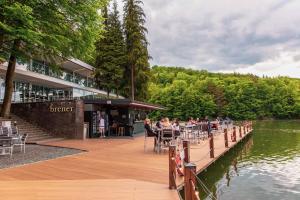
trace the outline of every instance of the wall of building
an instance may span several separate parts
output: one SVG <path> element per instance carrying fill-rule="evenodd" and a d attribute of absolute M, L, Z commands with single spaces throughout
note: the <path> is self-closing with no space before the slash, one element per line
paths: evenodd
<path fill-rule="evenodd" d="M 12 104 L 12 113 L 13 113 L 29 122 L 36 124 L 43 128 L 47 130 L 52 134 L 59 137 L 83 139 L 84 117 L 84 105 L 83 101 L 79 100 L 70 100 L 68 101 L 46 102 L 42 102 L 22 103 Z"/>

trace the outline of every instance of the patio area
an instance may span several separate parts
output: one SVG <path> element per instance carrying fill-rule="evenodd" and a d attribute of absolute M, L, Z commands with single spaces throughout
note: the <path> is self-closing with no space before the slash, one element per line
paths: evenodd
<path fill-rule="evenodd" d="M 141 199 L 150 200 L 157 199 L 165 200 L 170 199 L 174 200 L 180 198 L 176 190 L 169 190 L 168 184 L 169 178 L 169 164 L 168 151 L 162 151 L 158 153 L 153 152 L 153 140 L 149 142 L 145 152 L 144 149 L 144 136 L 131 137 L 110 139 L 67 140 L 47 143 L 49 145 L 84 150 L 84 152 L 72 155 L 30 164 L 17 167 L 4 169 L 0 170 L 0 192 L 4 198 L 28 200 L 37 199 L 60 199 L 64 200 L 89 199 Z M 190 149 L 191 159 L 197 165 L 197 169 L 202 170 L 238 143 L 229 141 L 229 148 L 225 148 L 224 143 L 224 134 L 219 134 L 214 137 L 215 143 L 215 158 L 211 158 L 207 152 L 209 151 L 209 145 L 208 140 L 202 140 L 198 143 L 192 144 Z M 183 177 L 177 177 L 176 183 L 179 187 L 183 182 Z M 247 135 L 236 138 L 239 141 Z"/>
<path fill-rule="evenodd" d="M 40 162 L 42 161 L 49 160 L 61 157 L 82 153 L 83 151 L 77 149 L 65 148 L 49 146 L 40 145 L 36 145 L 30 144 L 32 145 L 26 145 L 26 151 L 24 154 L 21 150 L 21 148 L 15 147 L 13 150 L 13 156 L 11 157 L 8 155 L 1 155 L 0 158 L 0 169 L 15 167 L 32 163 Z"/>

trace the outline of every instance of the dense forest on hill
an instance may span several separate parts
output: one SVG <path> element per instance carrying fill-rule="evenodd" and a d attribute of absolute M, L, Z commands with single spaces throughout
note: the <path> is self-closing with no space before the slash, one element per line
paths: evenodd
<path fill-rule="evenodd" d="M 173 118 L 178 118 L 185 121 L 190 116 L 195 118 L 208 116 L 213 117 L 220 116 L 224 117 L 227 116 L 233 119 L 241 120 L 246 119 L 268 119 L 272 118 L 281 119 L 285 119 L 300 118 L 300 79 L 294 79 L 286 77 L 279 77 L 273 78 L 265 77 L 261 78 L 252 74 L 247 75 L 235 74 L 211 73 L 204 70 L 199 71 L 195 70 L 176 67 L 168 67 L 154 66 L 151 71 L 152 76 L 149 85 L 149 102 L 159 104 L 168 108 L 168 110 L 162 112 L 160 111 L 154 112 L 151 117 L 166 116 Z"/>

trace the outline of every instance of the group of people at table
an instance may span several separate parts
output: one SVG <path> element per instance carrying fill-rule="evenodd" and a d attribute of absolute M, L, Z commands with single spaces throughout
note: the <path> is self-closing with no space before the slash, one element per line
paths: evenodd
<path fill-rule="evenodd" d="M 171 121 L 166 117 L 167 118 L 162 118 L 156 122 L 154 126 L 152 128 L 152 124 L 150 119 L 145 119 L 144 123 L 144 127 L 147 135 L 145 136 L 152 137 L 156 137 L 156 140 L 160 140 L 161 134 L 160 136 L 161 131 L 166 130 L 164 129 L 172 130 L 173 134 L 176 139 L 180 135 L 181 127 L 186 128 L 190 128 L 196 126 L 200 124 L 206 124 L 205 128 L 208 133 L 212 130 L 218 130 L 220 125 L 224 122 L 229 123 L 231 123 L 231 121 L 228 117 L 224 120 L 219 119 L 221 118 L 217 118 L 213 121 L 209 121 L 207 117 L 204 118 L 206 119 L 200 120 L 198 117 L 195 121 L 191 116 L 186 123 L 182 123 L 182 126 L 180 126 L 179 120 L 175 119 Z M 181 167 L 182 165 L 183 156 L 180 152 L 178 148 L 177 151 L 175 161 L 177 165 L 177 171 L 179 175 L 183 175 L 183 171 Z"/>
<path fill-rule="evenodd" d="M 158 132 L 164 129 L 170 129 L 174 131 L 174 133 L 175 137 L 180 135 L 180 125 L 179 120 L 175 118 L 175 119 L 170 122 L 169 118 L 165 117 L 167 118 L 162 118 L 156 122 L 155 126 L 151 127 L 152 124 L 151 123 L 150 119 L 145 119 L 144 123 L 144 127 L 149 137 L 150 136 L 158 136 Z M 202 123 L 209 124 L 208 128 L 213 129 L 218 129 L 219 126 L 221 121 L 220 118 L 215 119 L 213 122 L 209 121 L 207 117 L 201 121 L 198 117 L 195 121 L 191 116 L 188 121 L 185 123 L 185 127 L 187 128 L 192 127 L 196 125 L 198 125 Z"/>

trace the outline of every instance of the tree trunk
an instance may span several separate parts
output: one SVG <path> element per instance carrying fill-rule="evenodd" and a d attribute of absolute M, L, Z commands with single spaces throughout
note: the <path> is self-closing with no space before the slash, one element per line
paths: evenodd
<path fill-rule="evenodd" d="M 3 50 L 4 48 L 4 33 L 3 29 L 0 28 L 0 52 L 5 50 Z M 4 15 L 0 14 L 0 21 L 3 22 L 3 16 Z M 4 62 L 4 61 L 0 59 L 0 64 Z M 3 9 L 0 9 L 1 14 L 3 11 Z"/>
<path fill-rule="evenodd" d="M 107 97 L 109 100 L 110 91 L 108 87 L 107 90 Z"/>
<path fill-rule="evenodd" d="M 116 97 L 119 98 L 119 91 L 120 90 L 116 89 Z"/>
<path fill-rule="evenodd" d="M 131 69 L 131 99 L 133 102 L 135 98 L 135 94 L 134 81 L 134 66 L 132 66 Z"/>
<path fill-rule="evenodd" d="M 8 118 L 10 114 L 11 104 L 13 89 L 13 83 L 14 75 L 16 64 L 16 60 L 17 60 L 16 56 L 16 52 L 17 52 L 20 46 L 20 40 L 15 40 L 13 44 L 12 50 L 11 53 L 8 64 L 5 81 L 5 93 L 1 111 L 1 117 L 3 117 Z"/>

